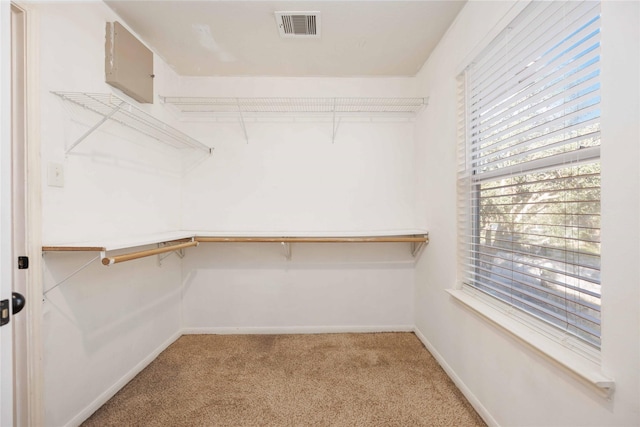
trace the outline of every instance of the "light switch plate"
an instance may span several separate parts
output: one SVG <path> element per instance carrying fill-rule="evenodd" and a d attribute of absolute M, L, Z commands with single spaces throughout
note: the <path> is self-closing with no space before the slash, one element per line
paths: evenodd
<path fill-rule="evenodd" d="M 49 186 L 56 187 L 64 187 L 64 171 L 62 163 L 56 163 L 50 162 L 48 165 L 48 177 L 47 182 Z"/>

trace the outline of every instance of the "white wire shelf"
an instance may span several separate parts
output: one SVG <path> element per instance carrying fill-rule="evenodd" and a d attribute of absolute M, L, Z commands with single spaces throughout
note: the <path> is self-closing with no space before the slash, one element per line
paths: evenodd
<path fill-rule="evenodd" d="M 66 151 L 66 155 L 70 152 L 81 142 L 106 121 L 111 120 L 151 138 L 178 149 L 187 148 L 199 150 L 211 154 L 213 149 L 163 122 L 123 99 L 113 94 L 107 93 L 62 92 L 51 92 L 66 101 L 67 101 L 99 115 L 103 118 L 70 145 Z"/>
<path fill-rule="evenodd" d="M 317 97 L 306 98 L 298 97 L 258 97 L 244 98 L 222 97 L 161 97 L 163 102 L 171 105 L 183 114 L 196 116 L 221 114 L 222 113 L 235 113 L 239 115 L 239 119 L 247 144 L 249 139 L 245 121 L 245 114 L 271 114 L 276 113 L 311 114 L 330 114 L 333 120 L 332 133 L 332 142 L 335 142 L 337 130 L 341 117 L 350 114 L 414 114 L 423 109 L 428 103 L 428 98 L 400 98 L 342 97 L 325 98 Z"/>
<path fill-rule="evenodd" d="M 161 97 L 164 103 L 174 105 L 181 113 L 309 113 L 416 113 L 427 105 L 427 98 L 349 98 L 342 97 L 332 98 L 305 98 L 283 97 L 238 98 L 224 97 Z"/>

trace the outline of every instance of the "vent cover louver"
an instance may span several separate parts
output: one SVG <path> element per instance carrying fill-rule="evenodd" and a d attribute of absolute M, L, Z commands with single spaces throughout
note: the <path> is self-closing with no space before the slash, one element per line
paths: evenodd
<path fill-rule="evenodd" d="M 320 12 L 314 11 L 312 12 L 275 12 L 276 21 L 281 38 L 320 38 Z"/>

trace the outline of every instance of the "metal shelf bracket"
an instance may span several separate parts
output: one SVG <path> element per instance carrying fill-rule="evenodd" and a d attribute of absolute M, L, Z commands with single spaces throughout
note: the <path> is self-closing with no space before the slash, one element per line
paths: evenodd
<path fill-rule="evenodd" d="M 411 245 L 411 253 L 414 258 L 417 258 L 422 251 L 426 245 L 428 241 L 426 242 L 412 242 Z"/>
<path fill-rule="evenodd" d="M 246 128 L 244 117 L 240 103 L 240 99 L 236 99 L 239 114 L 240 118 L 240 122 L 245 138 L 247 145 L 249 142 L 249 140 Z"/>
<path fill-rule="evenodd" d="M 183 259 L 185 255 L 185 251 L 183 247 L 174 251 L 169 252 L 157 255 L 158 259 L 158 266 L 162 266 L 162 261 L 173 254 L 175 254 L 181 259 Z M 158 243 L 157 246 L 159 248 L 169 247 L 174 245 L 170 245 L 165 242 L 161 243 Z M 190 241 L 194 241 L 193 237 Z"/>
<path fill-rule="evenodd" d="M 291 260 L 291 254 L 292 256 L 291 248 L 291 244 L 288 242 L 281 242 L 281 244 L 283 248 L 285 257 L 287 260 Z"/>
<path fill-rule="evenodd" d="M 111 112 L 106 115 L 98 122 L 94 126 L 89 129 L 72 144 L 65 152 L 65 156 L 69 154 L 72 150 L 92 133 L 119 111 L 125 103 L 123 100 L 121 103 L 114 108 Z"/>
<path fill-rule="evenodd" d="M 106 257 L 104 250 L 100 254 L 94 257 L 90 260 L 58 282 L 55 285 L 43 292 L 43 295 L 46 296 L 50 292 L 80 272 L 85 269 L 90 265 L 97 260 Z"/>

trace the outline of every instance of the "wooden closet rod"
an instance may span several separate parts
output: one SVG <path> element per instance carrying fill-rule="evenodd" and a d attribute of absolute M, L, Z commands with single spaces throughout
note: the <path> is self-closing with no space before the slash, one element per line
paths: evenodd
<path fill-rule="evenodd" d="M 196 241 L 201 242 L 256 242 L 311 243 L 350 243 L 383 242 L 428 242 L 428 237 L 424 235 L 415 235 L 413 236 L 386 236 L 364 237 L 196 237 Z"/>
<path fill-rule="evenodd" d="M 190 247 L 198 246 L 199 242 L 197 241 L 190 241 L 188 242 L 174 245 L 166 246 L 160 248 L 129 253 L 121 255 L 109 257 L 102 258 L 102 264 L 106 266 L 122 262 L 141 258 L 179 250 Z"/>

